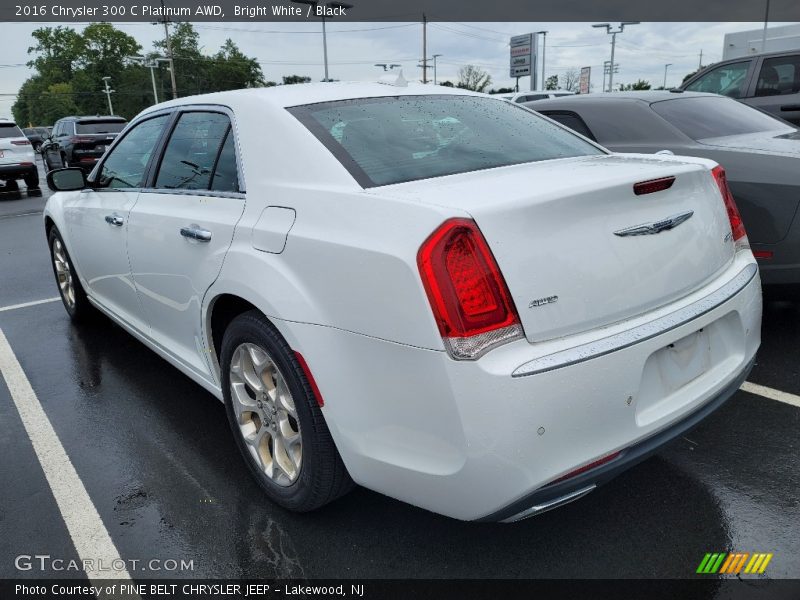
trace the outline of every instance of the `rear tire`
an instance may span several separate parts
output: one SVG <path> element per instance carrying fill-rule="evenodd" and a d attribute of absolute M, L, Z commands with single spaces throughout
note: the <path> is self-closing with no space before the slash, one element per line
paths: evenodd
<path fill-rule="evenodd" d="M 77 275 L 65 245 L 57 229 L 53 226 L 48 237 L 52 265 L 55 278 L 63 304 L 72 321 L 77 323 L 88 321 L 97 313 L 89 301 Z"/>
<path fill-rule="evenodd" d="M 228 419 L 238 446 L 250 470 L 269 498 L 284 508 L 298 512 L 312 511 L 347 493 L 354 485 L 337 451 L 315 396 L 294 353 L 272 324 L 258 311 L 249 311 L 235 318 L 224 333 L 221 351 L 222 386 Z"/>

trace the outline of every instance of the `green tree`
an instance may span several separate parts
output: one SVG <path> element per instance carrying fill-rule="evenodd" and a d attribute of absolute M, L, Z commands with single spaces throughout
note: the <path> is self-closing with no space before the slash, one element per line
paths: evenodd
<path fill-rule="evenodd" d="M 290 75 L 288 76 L 283 76 L 282 79 L 284 85 L 296 84 L 307 83 L 311 82 L 311 78 L 307 76 Z"/>
<path fill-rule="evenodd" d="M 70 83 L 56 83 L 49 86 L 39 97 L 38 117 L 37 122 L 42 123 L 52 123 L 66 115 L 75 114 L 79 112 L 75 99 L 74 91 Z"/>
<path fill-rule="evenodd" d="M 638 79 L 635 83 L 629 84 L 620 84 L 619 91 L 642 91 L 651 89 L 651 85 L 647 80 Z"/>
<path fill-rule="evenodd" d="M 492 82 L 491 77 L 489 73 L 479 67 L 472 65 L 467 65 L 459 70 L 459 80 L 455 87 L 481 92 L 484 92 Z"/>
<path fill-rule="evenodd" d="M 545 85 L 545 90 L 557 90 L 559 83 L 558 79 L 558 75 L 552 75 L 546 78 Z"/>

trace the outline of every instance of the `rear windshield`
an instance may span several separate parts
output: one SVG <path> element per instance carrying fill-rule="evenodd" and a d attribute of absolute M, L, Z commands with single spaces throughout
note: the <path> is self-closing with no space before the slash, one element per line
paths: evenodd
<path fill-rule="evenodd" d="M 441 95 L 427 95 L 355 99 L 294 107 L 289 109 L 334 155 L 363 187 L 372 187 L 491 168 L 558 158 L 603 154 L 602 150 L 541 118 L 534 113 L 511 103 L 488 97 Z"/>
<path fill-rule="evenodd" d="M 25 137 L 22 132 L 20 128 L 16 124 L 10 123 L 4 123 L 0 122 L 0 138 L 14 138 Z"/>
<path fill-rule="evenodd" d="M 792 127 L 786 123 L 732 99 L 708 96 L 710 97 L 686 97 L 651 103 L 652 109 L 667 121 L 691 138 L 695 140 L 761 132 L 782 130 L 791 131 Z"/>
<path fill-rule="evenodd" d="M 76 123 L 76 134 L 93 134 L 120 133 L 127 123 L 124 121 L 115 121 L 80 121 Z"/>

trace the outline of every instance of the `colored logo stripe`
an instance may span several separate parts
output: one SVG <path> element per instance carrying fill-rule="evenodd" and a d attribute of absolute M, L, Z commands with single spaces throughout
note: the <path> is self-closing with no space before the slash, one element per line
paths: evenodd
<path fill-rule="evenodd" d="M 706 553 L 696 571 L 699 574 L 739 574 L 744 568 L 744 573 L 753 574 L 762 574 L 773 557 L 773 553 L 749 553 L 735 552 L 733 553 Z"/>

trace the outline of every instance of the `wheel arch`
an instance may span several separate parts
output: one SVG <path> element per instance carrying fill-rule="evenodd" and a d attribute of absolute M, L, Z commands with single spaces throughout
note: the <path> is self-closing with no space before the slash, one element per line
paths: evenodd
<path fill-rule="evenodd" d="M 217 381 L 221 383 L 221 369 L 219 361 L 223 336 L 230 323 L 238 316 L 251 310 L 255 310 L 262 314 L 286 341 L 290 348 L 296 349 L 296 341 L 288 329 L 286 322 L 273 316 L 274 312 L 264 305 L 262 301 L 241 292 L 219 291 L 218 293 L 208 294 L 204 318 L 206 345 L 208 350 L 210 366 Z"/>

